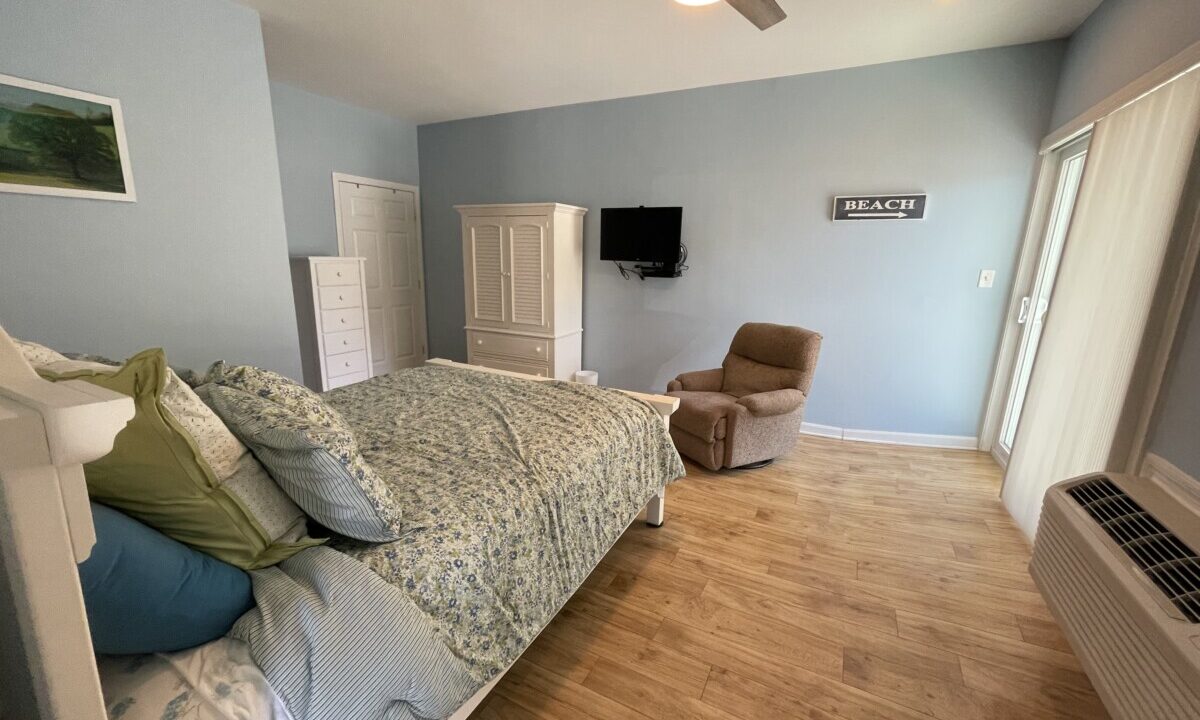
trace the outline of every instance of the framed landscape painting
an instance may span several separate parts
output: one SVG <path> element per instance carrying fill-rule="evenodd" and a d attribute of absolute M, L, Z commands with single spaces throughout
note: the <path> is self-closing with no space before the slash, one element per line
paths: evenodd
<path fill-rule="evenodd" d="M 125 201 L 135 201 L 135 195 L 119 100 L 0 74 L 0 192 L 30 193 Z"/>

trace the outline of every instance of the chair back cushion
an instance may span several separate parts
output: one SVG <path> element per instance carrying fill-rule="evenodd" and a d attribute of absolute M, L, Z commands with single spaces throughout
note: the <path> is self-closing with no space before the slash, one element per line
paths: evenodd
<path fill-rule="evenodd" d="M 736 333 L 724 362 L 723 392 L 739 397 L 755 393 L 790 388 L 799 390 L 807 395 L 811 385 L 822 338 L 820 334 L 803 328 L 767 323 L 746 323 Z"/>

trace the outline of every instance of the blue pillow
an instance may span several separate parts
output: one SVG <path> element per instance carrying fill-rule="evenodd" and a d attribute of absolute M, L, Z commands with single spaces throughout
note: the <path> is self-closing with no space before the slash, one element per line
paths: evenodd
<path fill-rule="evenodd" d="M 224 635 L 241 615 L 255 605 L 247 572 L 190 548 L 105 505 L 91 503 L 97 541 L 88 560 L 78 566 L 94 650 L 102 654 L 137 654 L 174 651 L 200 645 Z"/>

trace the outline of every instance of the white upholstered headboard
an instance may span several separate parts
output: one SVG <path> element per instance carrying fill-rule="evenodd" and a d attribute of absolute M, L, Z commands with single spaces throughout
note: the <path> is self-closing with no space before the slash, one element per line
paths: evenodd
<path fill-rule="evenodd" d="M 132 399 L 81 381 L 52 383 L 39 378 L 8 334 L 0 326 L 0 575 L 0 677 L 0 716 L 12 718 L 104 718 L 105 714 L 76 565 L 88 557 L 95 539 L 82 465 L 110 452 L 115 436 L 135 414 Z"/>

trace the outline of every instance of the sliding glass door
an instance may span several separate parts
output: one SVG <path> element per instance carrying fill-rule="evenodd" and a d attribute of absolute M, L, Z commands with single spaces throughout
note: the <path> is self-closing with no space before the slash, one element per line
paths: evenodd
<path fill-rule="evenodd" d="M 1053 290 L 1086 160 L 1090 138 L 1090 134 L 1054 151 L 1050 160 L 1058 165 L 1055 187 L 1043 234 L 1037 270 L 1027 294 L 1022 300 L 1017 321 L 1022 327 L 1019 346 L 1009 387 L 1005 409 L 994 453 L 1001 462 L 1006 464 L 1011 452 L 1039 345 L 1046 315 L 1050 308 Z"/>

